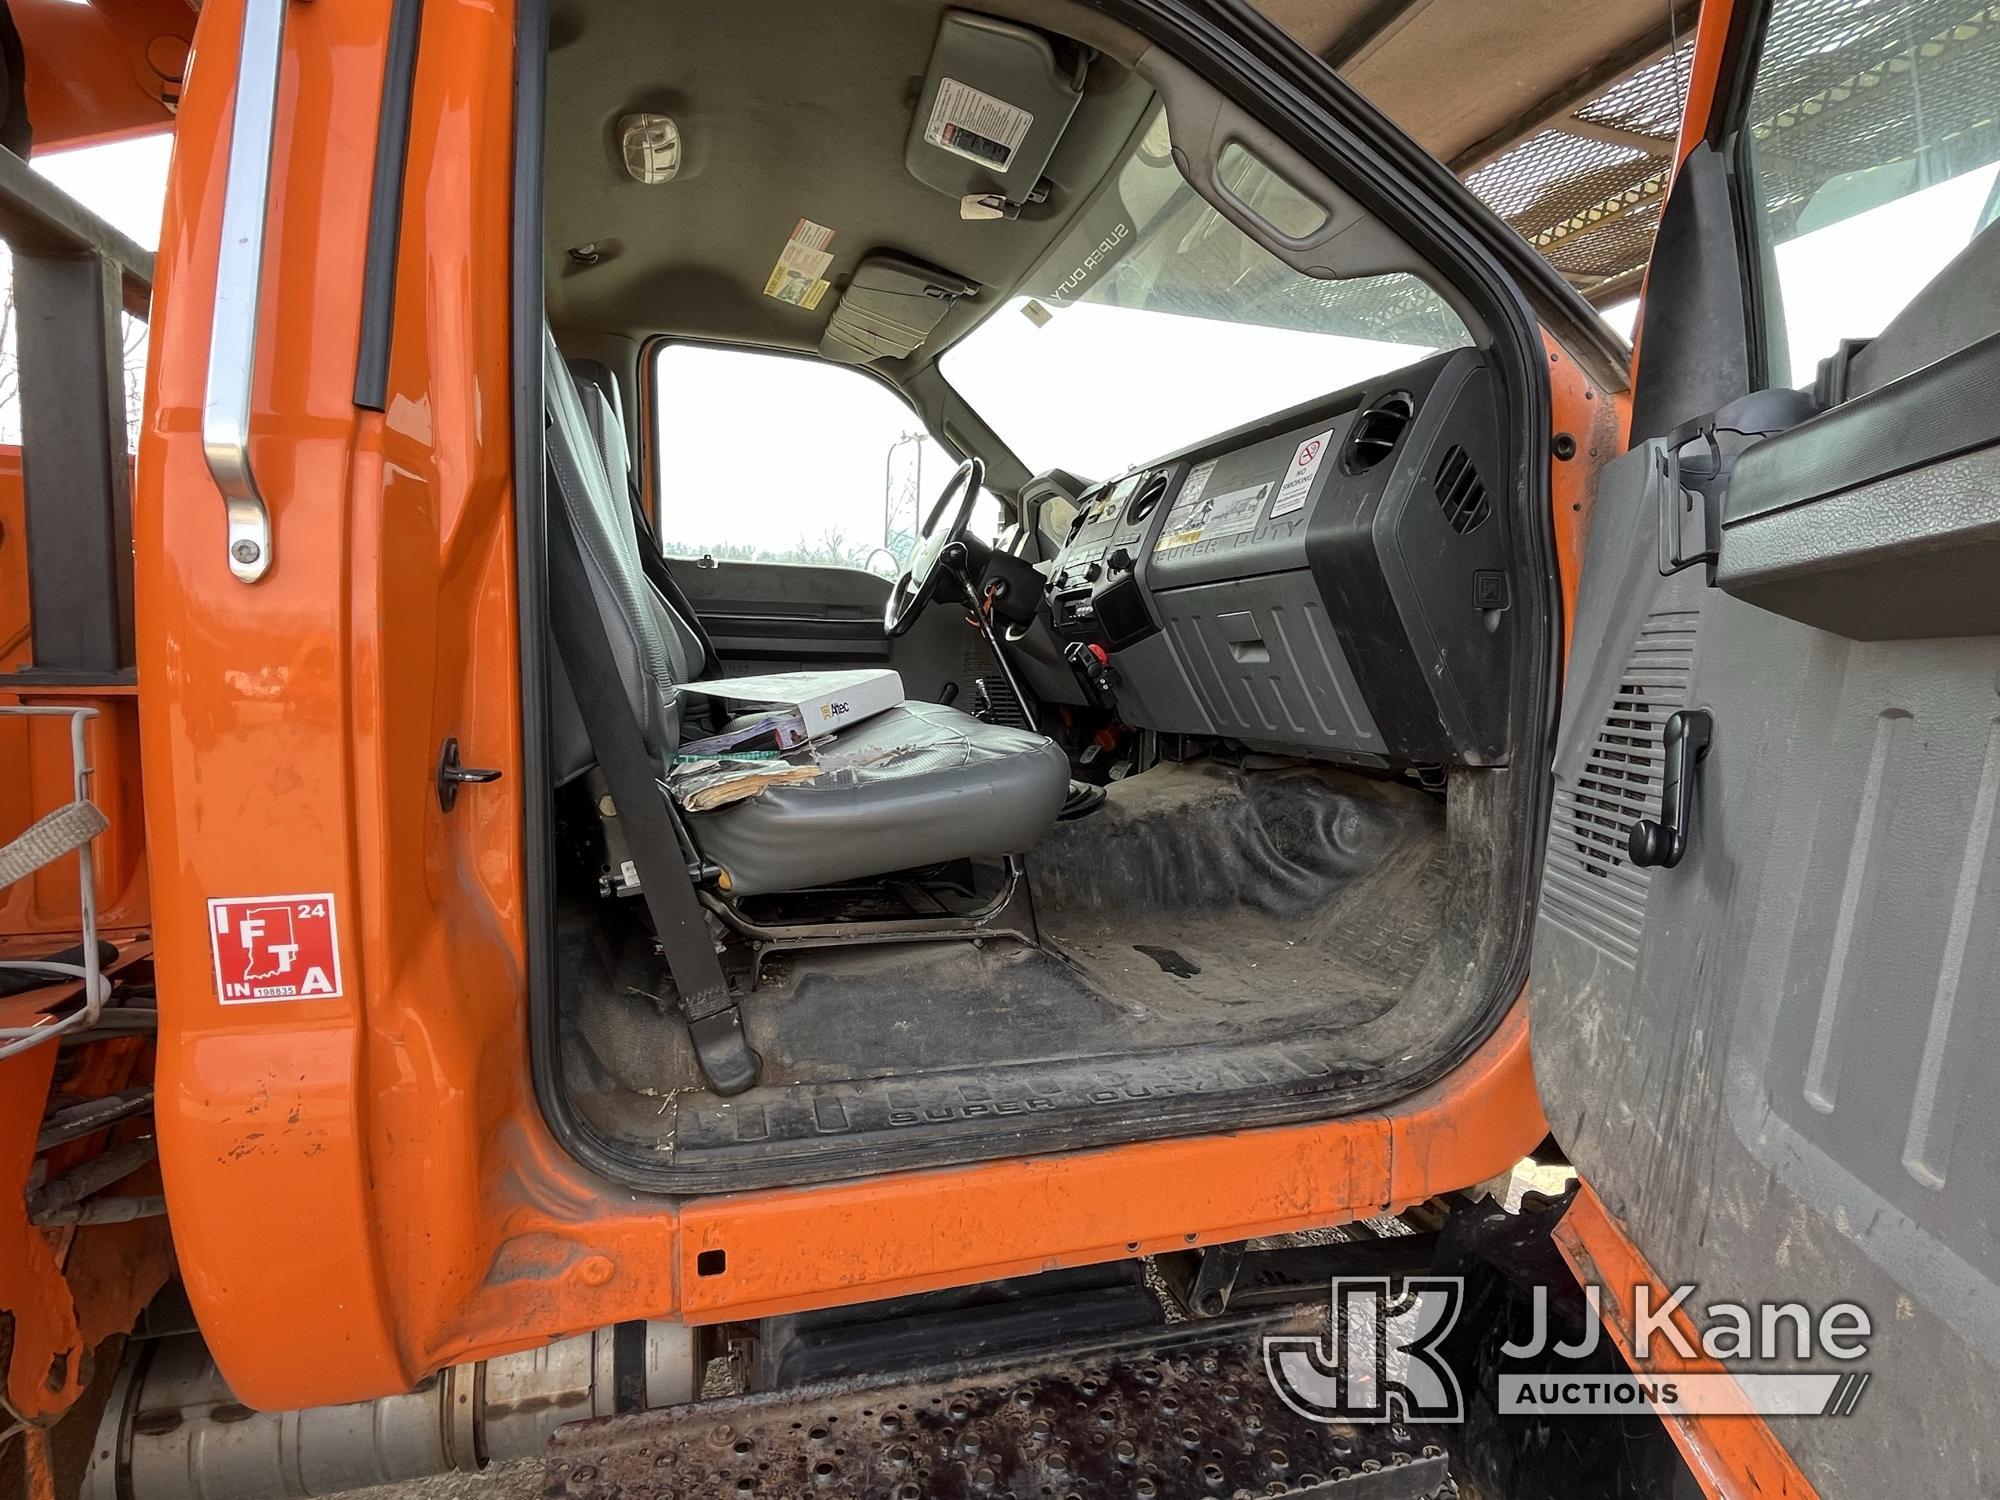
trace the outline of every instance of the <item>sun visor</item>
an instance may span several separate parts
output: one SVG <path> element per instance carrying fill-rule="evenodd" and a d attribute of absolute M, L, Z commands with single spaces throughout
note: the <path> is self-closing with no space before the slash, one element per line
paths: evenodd
<path fill-rule="evenodd" d="M 861 259 L 834 309 L 820 343 L 820 354 L 830 359 L 853 363 L 908 356 L 923 344 L 958 299 L 976 293 L 976 283 L 901 256 L 876 251 Z"/>
<path fill-rule="evenodd" d="M 1047 37 L 1019 25 L 959 10 L 946 10 L 906 144 L 906 168 L 919 181 L 957 199 L 996 197 L 1015 206 L 1028 202 L 1076 108 L 1082 93 L 1086 63 L 1081 55 L 1065 66 Z"/>

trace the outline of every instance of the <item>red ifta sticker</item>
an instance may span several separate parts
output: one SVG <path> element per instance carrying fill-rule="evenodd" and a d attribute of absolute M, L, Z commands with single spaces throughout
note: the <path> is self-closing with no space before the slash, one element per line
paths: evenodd
<path fill-rule="evenodd" d="M 210 899 L 208 909 L 218 995 L 224 1005 L 338 997 L 342 993 L 334 899 L 325 893 L 251 898 Z"/>

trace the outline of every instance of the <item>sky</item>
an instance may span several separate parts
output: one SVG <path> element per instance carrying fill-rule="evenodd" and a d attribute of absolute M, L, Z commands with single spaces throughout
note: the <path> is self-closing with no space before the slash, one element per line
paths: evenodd
<path fill-rule="evenodd" d="M 1040 323 L 1022 313 L 1026 298 L 1014 298 L 944 357 L 941 367 L 948 381 L 990 422 L 1032 471 L 1059 467 L 1094 478 L 1107 478 L 1265 415 L 1406 366 L 1435 351 L 1425 347 L 1183 316 L 1083 300 L 1055 309 Z"/>
<path fill-rule="evenodd" d="M 947 372 L 1035 470 L 1058 467 L 1098 479 L 1315 394 L 1355 384 L 1420 357 L 1422 350 L 1364 340 L 1225 324 L 1090 303 L 1072 304 L 1041 325 L 1020 314 L 1018 298 L 990 321 L 975 352 L 947 360 Z M 852 369 L 744 352 L 681 349 L 659 418 L 681 440 L 663 445 L 663 533 L 672 551 L 730 544 L 775 550 L 837 538 L 862 556 L 885 538 L 884 476 L 889 447 L 919 426 L 913 413 L 880 383 Z M 1971 238 L 2000 168 L 1988 165 L 1800 236 L 1776 248 L 1775 258 L 1790 337 L 1792 384 L 1805 385 L 1840 338 L 1871 337 Z M 170 137 L 158 135 L 33 158 L 32 166 L 145 248 L 157 248 Z M 952 471 L 950 456 L 927 436 L 920 442 L 925 508 Z M 1636 303 L 1629 300 L 1606 309 L 1605 320 L 1629 336 Z M 989 535 L 1000 513 L 989 501 L 975 522 Z M 16 416 L 0 411 L 0 439 L 18 428 Z"/>
<path fill-rule="evenodd" d="M 33 168 L 145 249 L 157 249 L 164 201 L 166 173 L 172 136 L 159 134 L 70 151 L 38 154 L 30 161 Z"/>
<path fill-rule="evenodd" d="M 661 540 L 668 554 L 697 556 L 717 546 L 756 547 L 771 555 L 833 544 L 862 561 L 885 540 L 885 494 L 891 447 L 907 436 L 918 441 L 895 456 L 900 468 L 921 448 L 921 497 L 927 511 L 956 465 L 939 444 L 924 436 L 916 414 L 880 382 L 854 369 L 810 359 L 700 346 L 666 347 L 656 367 Z M 997 502 L 986 527 L 998 521 Z"/>

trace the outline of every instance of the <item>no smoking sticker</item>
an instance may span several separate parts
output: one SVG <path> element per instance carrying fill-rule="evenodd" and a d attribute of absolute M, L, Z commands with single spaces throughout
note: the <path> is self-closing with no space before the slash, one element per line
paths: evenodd
<path fill-rule="evenodd" d="M 1314 478 L 1332 437 L 1332 428 L 1300 442 L 1271 510 L 1272 519 L 1303 508 L 1311 490 Z"/>
<path fill-rule="evenodd" d="M 218 996 L 223 1004 L 244 1004 L 291 1000 L 335 998 L 342 994 L 334 897 L 328 893 L 211 900 L 207 903 Z"/>

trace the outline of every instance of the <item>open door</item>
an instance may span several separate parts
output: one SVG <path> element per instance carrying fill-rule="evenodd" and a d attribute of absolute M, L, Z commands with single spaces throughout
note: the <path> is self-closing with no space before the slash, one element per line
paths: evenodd
<path fill-rule="evenodd" d="M 1663 1284 L 1699 1283 L 1694 1301 L 1857 1303 L 1870 1314 L 1868 1398 L 1849 1417 L 1772 1418 L 1770 1428 L 1820 1495 L 1975 1494 L 2000 1482 L 1999 1106 L 1990 1084 L 2000 1052 L 2000 696 L 2000 230 L 1995 230 L 2000 17 L 1969 0 L 1738 0 L 1704 7 L 1680 169 L 1664 214 L 1643 308 L 1632 447 L 1602 478 L 1576 610 L 1531 985 L 1537 1082 L 1556 1137 Z"/>

